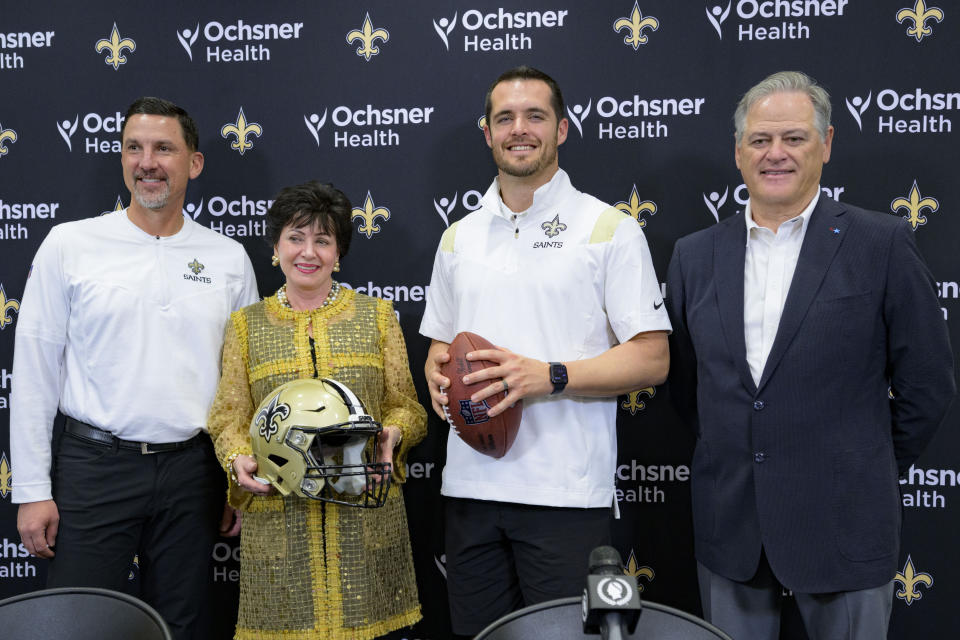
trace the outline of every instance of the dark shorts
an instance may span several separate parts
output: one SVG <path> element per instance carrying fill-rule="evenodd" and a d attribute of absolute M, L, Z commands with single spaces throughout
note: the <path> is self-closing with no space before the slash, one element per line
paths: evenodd
<path fill-rule="evenodd" d="M 453 498 L 445 498 L 446 569 L 452 628 L 456 634 L 474 635 L 492 622 L 514 610 L 540 602 L 582 594 L 585 582 L 590 552 L 597 546 L 610 544 L 612 510 L 608 508 L 561 508 Z"/>

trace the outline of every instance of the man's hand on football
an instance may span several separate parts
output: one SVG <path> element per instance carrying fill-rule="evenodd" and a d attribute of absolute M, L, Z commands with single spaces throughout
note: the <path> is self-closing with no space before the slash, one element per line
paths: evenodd
<path fill-rule="evenodd" d="M 491 381 L 488 385 L 471 395 L 471 401 L 479 402 L 497 393 L 507 391 L 506 397 L 488 410 L 488 416 L 495 417 L 523 398 L 544 396 L 553 392 L 553 386 L 550 382 L 548 363 L 523 356 L 502 348 L 476 350 L 467 354 L 467 359 L 471 361 L 483 360 L 496 363 L 496 365 L 465 375 L 462 381 L 466 384 L 473 384 L 478 382 Z"/>

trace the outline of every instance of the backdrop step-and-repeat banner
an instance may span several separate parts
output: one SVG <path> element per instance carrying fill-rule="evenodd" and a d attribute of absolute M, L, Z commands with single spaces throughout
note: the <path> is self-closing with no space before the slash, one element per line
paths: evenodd
<path fill-rule="evenodd" d="M 732 112 L 741 93 L 772 71 L 797 68 L 817 78 L 832 94 L 836 135 L 821 187 L 831 197 L 908 219 L 936 278 L 943 311 L 956 346 L 960 264 L 957 259 L 960 119 L 960 6 L 946 0 L 535 0 L 390 2 L 369 0 L 126 3 L 7 0 L 0 11 L 0 559 L 0 598 L 43 586 L 46 568 L 20 545 L 10 493 L 18 471 L 9 454 L 8 423 L 14 341 L 20 301 L 32 256 L 52 225 L 123 208 L 130 197 L 121 179 L 119 131 L 125 109 L 138 95 L 161 95 L 187 108 L 198 122 L 207 166 L 188 191 L 183 214 L 243 243 L 253 259 L 262 295 L 282 283 L 263 238 L 265 210 L 280 187 L 313 179 L 335 182 L 355 205 L 356 240 L 339 276 L 350 288 L 395 301 L 422 401 L 429 401 L 421 374 L 428 342 L 417 334 L 436 245 L 445 228 L 474 209 L 496 172 L 480 129 L 485 88 L 501 71 L 521 63 L 536 66 L 556 77 L 565 93 L 570 131 L 559 158 L 576 186 L 628 212 L 645 229 L 661 281 L 675 240 L 741 210 L 748 195 L 733 161 Z M 699 614 L 691 529 L 688 470 L 693 440 L 669 407 L 667 387 L 650 387 L 619 398 L 618 496 L 621 512 L 614 540 L 646 598 Z M 901 482 L 904 526 L 890 638 L 952 638 L 960 583 L 960 556 L 953 547 L 960 522 L 957 407 L 926 452 Z M 438 640 L 449 636 L 439 489 L 448 427 L 431 416 L 429 436 L 410 456 L 406 494 L 424 621 L 390 637 Z M 215 548 L 210 581 L 218 601 L 214 638 L 231 635 L 239 564 L 236 542 L 226 539 Z M 805 637 L 788 606 L 783 638 Z"/>

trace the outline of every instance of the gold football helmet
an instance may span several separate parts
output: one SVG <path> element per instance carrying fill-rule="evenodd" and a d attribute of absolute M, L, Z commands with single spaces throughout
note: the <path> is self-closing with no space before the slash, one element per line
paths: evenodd
<path fill-rule="evenodd" d="M 250 434 L 253 452 L 258 464 L 257 479 L 268 482 L 285 496 L 291 493 L 302 497 L 352 506 L 372 508 L 383 506 L 390 483 L 391 464 L 377 462 L 377 436 L 383 428 L 366 412 L 361 400 L 348 388 L 339 382 L 326 379 L 300 379 L 280 385 L 264 399 L 255 413 L 250 426 Z"/>

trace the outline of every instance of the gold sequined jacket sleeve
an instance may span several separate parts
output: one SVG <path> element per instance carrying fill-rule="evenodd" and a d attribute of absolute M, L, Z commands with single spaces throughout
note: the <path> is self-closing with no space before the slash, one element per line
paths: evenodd
<path fill-rule="evenodd" d="M 409 450 L 423 439 L 426 433 L 426 412 L 418 400 L 411 375 L 404 338 L 391 303 L 379 299 L 377 315 L 381 343 L 380 347 L 384 362 L 384 392 L 381 421 L 384 427 L 393 425 L 401 429 L 402 440 L 394 455 L 394 478 L 402 483 L 406 479 L 405 464 Z"/>
<path fill-rule="evenodd" d="M 222 359 L 221 376 L 215 397 L 208 416 L 208 429 L 214 444 L 217 457 L 229 477 L 230 460 L 238 454 L 252 454 L 249 436 L 249 424 L 255 409 L 251 395 L 247 371 L 244 318 L 243 312 L 234 312 L 226 328 Z M 243 508 L 253 495 L 242 490 L 231 482 L 228 491 L 228 501 L 234 508 Z"/>

